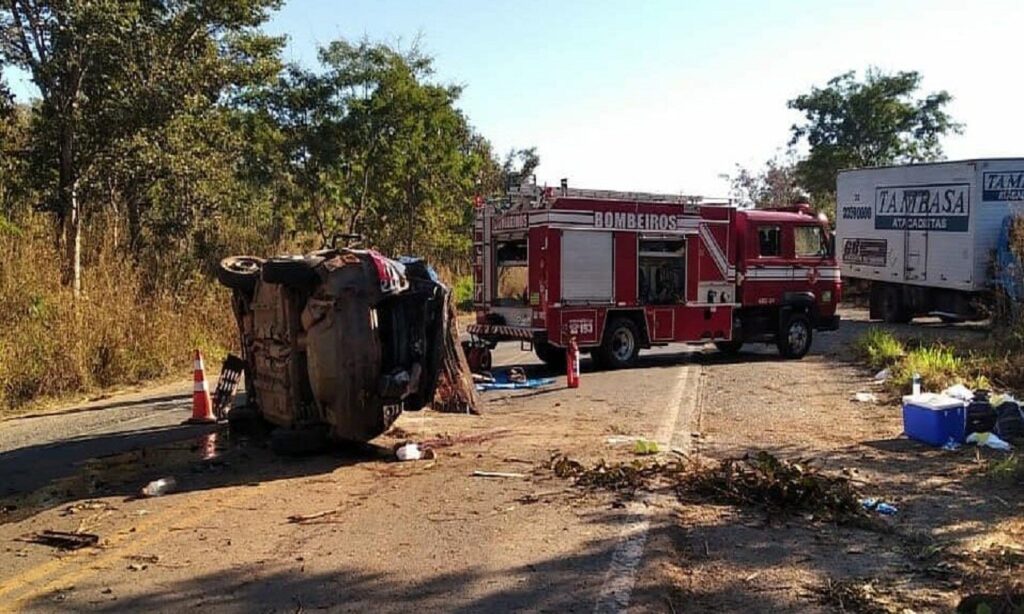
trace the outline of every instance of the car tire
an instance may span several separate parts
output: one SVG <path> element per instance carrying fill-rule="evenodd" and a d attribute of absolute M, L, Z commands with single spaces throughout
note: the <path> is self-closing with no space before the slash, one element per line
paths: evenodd
<path fill-rule="evenodd" d="M 566 351 L 547 342 L 536 342 L 534 345 L 534 352 L 538 359 L 551 368 L 564 370 L 566 366 Z"/>
<path fill-rule="evenodd" d="M 244 434 L 252 434 L 257 433 L 266 428 L 267 424 L 259 410 L 255 407 L 251 405 L 240 405 L 227 408 L 226 417 L 230 430 L 235 433 Z"/>
<path fill-rule="evenodd" d="M 777 342 L 777 346 L 781 356 L 790 359 L 800 359 L 808 353 L 813 339 L 813 328 L 807 315 L 800 313 L 796 313 L 789 316 L 781 328 Z"/>
<path fill-rule="evenodd" d="M 319 281 L 319 276 L 314 268 L 324 260 L 317 257 L 309 258 L 301 256 L 280 256 L 267 259 L 262 268 L 262 281 L 298 288 L 310 288 Z"/>
<path fill-rule="evenodd" d="M 715 347 L 723 354 L 729 356 L 734 356 L 738 354 L 744 344 L 742 340 L 732 340 L 728 341 L 720 341 L 714 343 Z"/>
<path fill-rule="evenodd" d="M 271 450 L 275 453 L 284 456 L 300 456 L 316 454 L 323 452 L 329 447 L 328 428 L 320 426 L 307 426 L 309 427 L 287 428 L 283 427 L 275 429 L 271 434 L 270 441 Z"/>
<path fill-rule="evenodd" d="M 633 319 L 620 317 L 613 320 L 606 328 L 602 344 L 594 354 L 598 364 L 603 368 L 612 369 L 619 369 L 633 367 L 639 354 L 641 336 Z"/>
<path fill-rule="evenodd" d="M 217 269 L 216 275 L 219 282 L 223 285 L 233 290 L 238 290 L 251 295 L 255 290 L 256 283 L 260 278 L 261 270 L 265 262 L 262 258 L 251 256 L 230 256 L 221 260 Z"/>

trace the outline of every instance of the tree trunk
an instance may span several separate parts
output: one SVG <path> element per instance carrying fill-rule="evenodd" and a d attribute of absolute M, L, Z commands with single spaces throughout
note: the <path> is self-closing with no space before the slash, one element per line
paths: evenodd
<path fill-rule="evenodd" d="M 450 289 L 446 294 L 445 319 L 445 331 L 443 342 L 441 365 L 437 390 L 432 408 L 439 412 L 479 414 L 477 407 L 478 401 L 470 369 L 460 343 L 454 294 Z"/>
<path fill-rule="evenodd" d="M 74 166 L 74 132 L 69 120 L 65 120 L 61 126 L 59 149 L 59 208 L 58 219 L 61 224 L 61 238 L 63 243 L 64 257 L 62 280 L 63 285 L 71 287 L 76 297 L 81 293 L 81 211 L 77 193 L 78 181 Z"/>
<path fill-rule="evenodd" d="M 82 226 L 80 205 L 77 193 L 77 181 L 71 187 L 69 203 L 67 242 L 67 261 L 69 269 L 69 278 L 67 284 L 71 286 L 74 296 L 78 297 L 81 293 L 81 238 Z"/>

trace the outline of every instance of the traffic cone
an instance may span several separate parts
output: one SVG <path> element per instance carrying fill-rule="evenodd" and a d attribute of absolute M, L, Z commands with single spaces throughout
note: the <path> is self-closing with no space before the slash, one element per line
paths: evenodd
<path fill-rule="evenodd" d="M 194 379 L 193 402 L 193 413 L 191 418 L 185 422 L 192 424 L 204 424 L 216 422 L 216 419 L 213 414 L 210 394 L 205 375 L 203 358 L 201 353 L 197 348 L 194 355 Z"/>

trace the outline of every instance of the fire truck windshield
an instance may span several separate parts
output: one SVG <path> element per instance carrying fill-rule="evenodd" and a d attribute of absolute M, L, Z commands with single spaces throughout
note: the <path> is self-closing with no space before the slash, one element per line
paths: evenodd
<path fill-rule="evenodd" d="M 528 305 L 529 297 L 528 282 L 527 242 L 525 238 L 498 242 L 495 249 L 495 288 L 494 305 L 499 306 L 519 306 Z"/>

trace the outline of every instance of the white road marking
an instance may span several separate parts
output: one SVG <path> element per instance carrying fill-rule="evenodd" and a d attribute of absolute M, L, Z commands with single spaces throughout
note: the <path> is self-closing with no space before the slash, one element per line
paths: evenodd
<path fill-rule="evenodd" d="M 627 611 L 639 566 L 642 560 L 650 526 L 650 511 L 655 498 L 649 495 L 629 504 L 626 509 L 630 518 L 620 534 L 595 608 L 595 614 L 615 614 Z M 692 365 L 685 365 L 678 378 L 672 397 L 676 402 L 669 404 L 669 410 L 658 430 L 655 439 L 665 450 L 670 449 L 680 415 L 691 414 L 698 397 L 696 387 L 700 370 Z M 679 447 L 686 453 L 689 448 L 689 438 L 685 438 Z"/>

